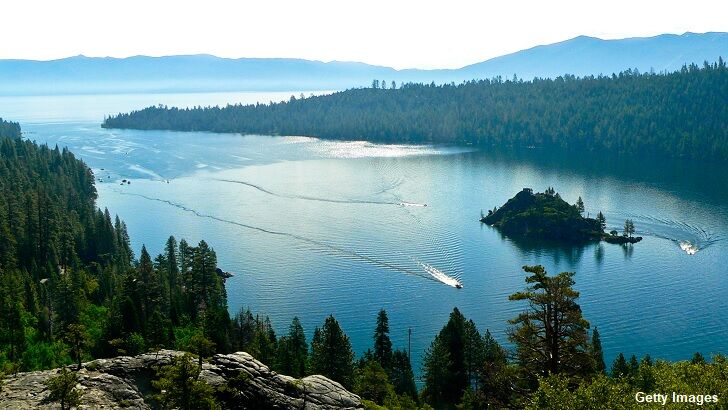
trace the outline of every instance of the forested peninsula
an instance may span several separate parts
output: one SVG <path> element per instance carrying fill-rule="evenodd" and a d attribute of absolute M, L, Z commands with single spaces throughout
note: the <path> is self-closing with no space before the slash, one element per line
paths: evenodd
<path fill-rule="evenodd" d="M 723 59 L 717 62 L 686 66 L 679 71 L 668 73 L 642 73 L 630 70 L 608 76 L 577 77 L 566 75 L 553 79 L 503 79 L 475 80 L 458 84 L 395 84 L 375 80 L 370 88 L 352 89 L 323 96 L 292 96 L 289 101 L 279 103 L 182 109 L 163 106 L 151 107 L 106 118 L 102 127 L 117 128 L 225 132 L 280 135 L 301 135 L 340 140 L 363 140 L 385 143 L 436 143 L 507 147 L 550 148 L 586 151 L 728 160 L 728 69 Z"/>

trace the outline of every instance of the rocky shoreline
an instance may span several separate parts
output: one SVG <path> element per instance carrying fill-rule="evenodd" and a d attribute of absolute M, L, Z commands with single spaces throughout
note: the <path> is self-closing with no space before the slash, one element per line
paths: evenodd
<path fill-rule="evenodd" d="M 297 379 L 276 373 L 247 353 L 238 352 L 231 354 L 217 354 L 203 364 L 200 378 L 215 389 L 217 398 L 225 409 L 359 409 L 363 408 L 359 397 L 343 388 L 340 384 L 320 375 L 315 375 Z M 174 357 L 184 355 L 182 351 L 162 350 L 132 357 L 124 356 L 108 359 L 100 359 L 85 363 L 77 373 L 79 382 L 76 388 L 83 391 L 81 409 L 119 409 L 124 408 L 151 409 L 144 397 L 152 393 L 151 381 L 160 367 L 170 364 Z M 58 369 L 23 373 L 3 379 L 0 391 L 0 408 L 9 410 L 35 408 L 59 409 L 57 404 L 51 405 L 42 403 L 49 393 L 44 382 L 59 373 Z"/>

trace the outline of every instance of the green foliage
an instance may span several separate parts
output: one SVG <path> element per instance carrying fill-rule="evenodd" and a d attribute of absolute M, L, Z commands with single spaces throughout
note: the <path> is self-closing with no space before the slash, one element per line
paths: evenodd
<path fill-rule="evenodd" d="M 437 408 L 453 408 L 461 398 L 469 386 L 474 382 L 476 369 L 480 370 L 485 359 L 484 344 L 473 322 L 467 321 L 463 315 L 458 309 L 454 308 L 450 315 L 449 320 L 426 351 L 423 361 L 425 387 L 422 394 L 428 403 Z"/>
<path fill-rule="evenodd" d="M 685 361 L 670 363 L 662 360 L 652 364 L 648 357 L 640 361 L 638 375 L 631 384 L 627 377 L 609 377 L 598 375 L 592 379 L 583 379 L 577 387 L 572 386 L 570 380 L 561 376 L 551 376 L 540 379 L 538 389 L 529 400 L 528 409 L 566 409 L 585 410 L 598 408 L 623 409 L 644 408 L 634 400 L 636 392 L 669 394 L 669 408 L 686 409 L 696 408 L 697 404 L 688 402 L 682 403 L 673 402 L 672 393 L 688 395 L 715 395 L 722 399 L 728 392 L 728 364 L 722 356 L 716 356 L 712 363 L 698 364 Z M 620 362 L 627 363 L 623 355 Z"/>
<path fill-rule="evenodd" d="M 531 274 L 526 279 L 527 289 L 509 296 L 510 300 L 528 302 L 528 309 L 509 322 L 513 327 L 508 330 L 509 339 L 515 344 L 518 363 L 531 376 L 547 376 L 551 374 L 563 374 L 569 376 L 583 375 L 591 372 L 594 366 L 589 351 L 587 336 L 588 322 L 583 317 L 580 307 L 576 302 L 580 293 L 574 290 L 573 272 L 564 272 L 552 277 L 548 276 L 544 268 L 540 266 L 524 266 L 523 270 Z"/>
<path fill-rule="evenodd" d="M 602 347 L 600 335 L 596 326 L 592 332 L 591 349 L 591 355 L 594 362 L 594 370 L 598 373 L 605 373 L 606 367 L 604 360 Z"/>
<path fill-rule="evenodd" d="M 392 343 L 389 337 L 389 324 L 387 314 L 385 310 L 381 309 L 377 316 L 376 326 L 373 338 L 374 338 L 374 344 L 373 357 L 382 365 L 384 369 L 389 369 L 392 361 Z"/>
<path fill-rule="evenodd" d="M 215 344 L 211 340 L 206 337 L 202 331 L 198 331 L 190 337 L 189 342 L 188 350 L 198 356 L 198 364 L 201 369 L 202 363 L 204 358 L 212 355 L 215 351 Z"/>
<path fill-rule="evenodd" d="M 77 389 L 78 377 L 76 373 L 69 371 L 66 367 L 62 367 L 59 372 L 58 376 L 50 378 L 44 383 L 50 393 L 44 400 L 45 404 L 54 403 L 58 403 L 62 410 L 69 409 L 80 405 L 83 392 Z"/>
<path fill-rule="evenodd" d="M 635 229 L 634 222 L 630 219 L 626 219 L 624 223 L 624 225 L 623 232 L 624 236 L 631 237 L 635 233 Z"/>
<path fill-rule="evenodd" d="M 610 379 L 603 375 L 596 376 L 592 382 L 581 383 L 576 390 L 570 389 L 570 380 L 566 377 L 559 375 L 552 375 L 539 380 L 539 388 L 532 396 L 526 408 L 530 409 L 577 410 L 586 410 L 606 408 L 618 410 L 623 409 L 631 409 L 636 407 L 633 394 L 626 383 Z"/>
<path fill-rule="evenodd" d="M 67 327 L 65 338 L 66 341 L 71 348 L 72 355 L 76 360 L 78 369 L 80 370 L 82 361 L 83 353 L 90 342 L 88 333 L 84 325 L 80 324 L 72 324 Z"/>
<path fill-rule="evenodd" d="M 182 109 L 159 106 L 110 117 L 102 125 L 108 128 L 160 129 L 284 135 L 306 135 L 324 138 L 351 140 L 365 138 L 371 141 L 391 143 L 468 143 L 490 146 L 560 148 L 573 150 L 721 159 L 728 159 L 728 94 L 728 67 L 722 61 L 700 67 L 694 64 L 674 73 L 640 73 L 630 70 L 610 76 L 576 78 L 569 75 L 552 79 L 534 79 L 530 81 L 494 79 L 469 81 L 459 85 L 403 84 L 396 90 L 381 91 L 377 79 L 371 88 L 353 89 L 328 95 L 265 105 L 261 104 Z"/>
<path fill-rule="evenodd" d="M 353 360 L 354 356 L 349 338 L 343 331 L 333 315 L 329 315 L 326 319 L 322 328 L 315 329 L 311 345 L 311 372 L 314 374 L 320 374 L 330 378 L 342 384 L 345 388 L 350 389 L 353 387 L 353 379 L 354 367 Z"/>
<path fill-rule="evenodd" d="M 4 120 L 0 117 L 0 137 L 3 137 L 15 139 L 21 139 L 21 129 L 19 123 L 15 122 L 9 122 Z"/>
<path fill-rule="evenodd" d="M 370 400 L 378 404 L 384 404 L 385 400 L 395 395 L 394 389 L 384 368 L 375 360 L 371 360 L 366 363 L 363 368 L 359 369 L 356 376 L 356 382 L 354 386 L 354 392 L 364 399 Z"/>
<path fill-rule="evenodd" d="M 624 356 L 623 353 L 620 352 L 615 359 L 612 365 L 611 370 L 611 377 L 616 379 L 619 378 L 628 378 L 630 374 L 630 369 Z"/>
<path fill-rule="evenodd" d="M 578 206 L 573 206 L 564 201 L 551 187 L 544 193 L 535 193 L 529 188 L 525 188 L 510 199 L 502 206 L 481 219 L 485 223 L 498 228 L 507 235 L 572 242 L 581 242 L 597 240 L 601 237 L 603 232 L 600 222 L 595 219 L 583 217 Z"/>
<path fill-rule="evenodd" d="M 394 388 L 395 392 L 399 395 L 408 397 L 413 400 L 417 400 L 417 391 L 414 378 L 414 374 L 411 365 L 410 359 L 406 351 L 398 349 L 393 352 L 390 373 L 389 371 L 389 376 Z"/>
<path fill-rule="evenodd" d="M 306 373 L 308 354 L 308 346 L 305 335 L 304 330 L 298 317 L 294 317 L 290 326 L 288 334 L 282 337 L 278 340 L 278 347 L 276 361 L 276 369 L 282 373 L 297 378 L 303 377 Z"/>
<path fill-rule="evenodd" d="M 603 231 L 606 229 L 606 219 L 604 215 L 600 210 L 595 218 L 598 223 L 602 232 Z"/>
<path fill-rule="evenodd" d="M 585 206 L 581 196 L 579 196 L 575 205 L 576 208 L 579 213 L 582 214 L 585 212 Z"/>
<path fill-rule="evenodd" d="M 213 409 L 222 409 L 216 401 L 212 387 L 205 382 L 199 379 L 200 367 L 194 364 L 193 358 L 189 355 L 174 357 L 170 365 L 162 367 L 158 373 L 158 379 L 152 382 L 152 386 L 160 392 L 154 397 L 164 409 L 194 410 Z"/>
<path fill-rule="evenodd" d="M 478 375 L 478 381 L 475 392 L 478 402 L 486 406 L 498 408 L 506 407 L 510 404 L 512 395 L 517 377 L 514 367 L 509 365 L 506 350 L 494 339 L 488 329 L 483 336 L 483 363 Z"/>

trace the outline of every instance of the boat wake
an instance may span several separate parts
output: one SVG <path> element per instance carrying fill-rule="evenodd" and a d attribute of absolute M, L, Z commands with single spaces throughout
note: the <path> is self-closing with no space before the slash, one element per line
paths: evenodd
<path fill-rule="evenodd" d="M 724 240 L 726 236 L 713 233 L 703 228 L 684 221 L 678 221 L 650 216 L 640 215 L 628 215 L 635 219 L 635 223 L 639 229 L 641 234 L 657 237 L 671 241 L 676 244 L 679 249 L 689 255 L 694 255 L 700 251 L 707 248 L 716 243 Z"/>
<path fill-rule="evenodd" d="M 398 205 L 405 207 L 427 207 L 427 204 L 416 203 L 408 202 L 402 202 Z"/>
<path fill-rule="evenodd" d="M 425 204 L 421 204 L 405 202 L 379 201 L 371 200 L 347 199 L 337 199 L 298 195 L 284 194 L 272 191 L 259 185 L 244 181 L 224 179 L 216 179 L 216 181 L 238 184 L 250 187 L 263 193 L 281 198 L 290 199 L 295 199 L 321 202 L 345 204 L 362 204 L 385 205 L 412 206 L 426 206 Z"/>
<path fill-rule="evenodd" d="M 424 269 L 431 277 L 440 282 L 449 286 L 454 287 L 459 289 L 463 287 L 461 282 L 457 279 L 448 275 L 440 270 L 428 264 L 417 261 L 418 265 Z"/>
<path fill-rule="evenodd" d="M 152 197 L 141 194 L 112 189 L 115 192 L 121 195 L 135 196 L 152 201 L 160 202 L 190 213 L 198 217 L 217 221 L 223 223 L 234 225 L 251 230 L 267 234 L 286 237 L 310 244 L 336 254 L 351 257 L 370 264 L 386 269 L 400 272 L 443 283 L 450 286 L 461 288 L 462 284 L 457 279 L 453 278 L 433 267 L 429 265 L 417 262 L 427 272 L 424 273 L 365 255 L 355 251 L 349 250 L 317 240 L 312 239 L 305 236 L 287 232 L 268 229 L 203 213 L 179 203 L 164 199 Z"/>

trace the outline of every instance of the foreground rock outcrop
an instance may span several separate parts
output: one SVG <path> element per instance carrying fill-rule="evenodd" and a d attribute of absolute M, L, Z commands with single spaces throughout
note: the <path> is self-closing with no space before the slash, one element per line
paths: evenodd
<path fill-rule="evenodd" d="M 245 352 L 239 352 L 234 354 L 216 355 L 203 365 L 200 378 L 219 391 L 218 397 L 224 409 L 356 409 L 363 408 L 359 397 L 349 392 L 338 383 L 319 375 L 309 376 L 299 379 L 277 374 Z M 177 351 L 164 350 L 132 357 L 123 356 L 110 359 L 100 359 L 86 363 L 78 373 L 79 383 L 77 388 L 84 391 L 81 408 L 100 409 L 132 408 L 139 409 L 150 409 L 149 403 L 145 401 L 145 395 L 152 393 L 151 381 L 155 378 L 157 369 L 170 363 L 173 357 L 184 354 Z M 49 394 L 43 382 L 58 374 L 57 370 L 22 373 L 5 379 L 0 390 L 0 409 L 61 408 L 57 405 L 43 405 L 43 400 Z"/>

